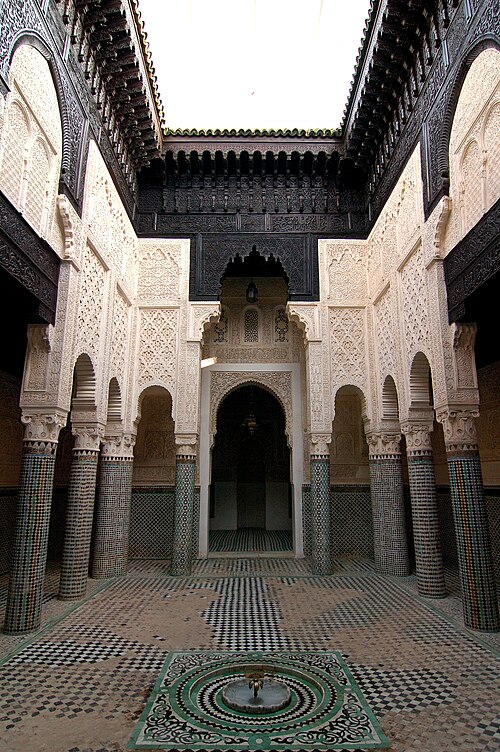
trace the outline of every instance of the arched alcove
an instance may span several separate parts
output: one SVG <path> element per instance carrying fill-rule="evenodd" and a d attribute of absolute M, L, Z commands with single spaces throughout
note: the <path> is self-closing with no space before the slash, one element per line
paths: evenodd
<path fill-rule="evenodd" d="M 139 399 L 138 422 L 137 436 L 134 451 L 133 486 L 130 525 L 130 558 L 170 559 L 173 545 L 175 495 L 174 491 L 176 454 L 171 394 L 165 389 L 160 387 L 149 387 L 142 392 Z"/>
<path fill-rule="evenodd" d="M 394 422 L 399 420 L 399 414 L 398 397 L 395 383 L 393 377 L 389 375 L 385 379 L 382 391 L 382 420 Z"/>
<path fill-rule="evenodd" d="M 261 547 L 265 550 L 292 550 L 292 510 L 290 480 L 290 455 L 285 432 L 285 414 L 278 400 L 267 390 L 254 385 L 244 385 L 229 393 L 221 402 L 217 416 L 217 427 L 212 454 L 209 527 L 210 531 L 210 550 L 253 550 Z"/>

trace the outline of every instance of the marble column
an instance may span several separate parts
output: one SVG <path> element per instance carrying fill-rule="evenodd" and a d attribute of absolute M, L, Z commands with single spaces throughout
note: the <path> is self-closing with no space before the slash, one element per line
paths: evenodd
<path fill-rule="evenodd" d="M 409 422 L 402 425 L 402 431 L 406 438 L 407 455 L 416 563 L 416 572 L 418 592 L 421 596 L 432 598 L 446 597 L 442 558 L 433 457 L 431 439 L 432 423 Z"/>
<path fill-rule="evenodd" d="M 400 434 L 376 434 L 372 433 L 367 436 L 369 447 L 370 482 L 373 519 L 375 564 L 378 571 L 384 574 L 399 576 L 408 576 L 410 572 L 407 546 L 400 441 Z"/>
<path fill-rule="evenodd" d="M 103 427 L 96 424 L 80 426 L 73 424 L 72 431 L 75 438 L 71 465 L 61 574 L 58 598 L 65 600 L 75 600 L 85 596 L 87 585 L 96 485 L 96 478 L 101 438 L 103 433 Z"/>
<path fill-rule="evenodd" d="M 500 627 L 498 604 L 491 553 L 491 547 L 482 480 L 481 468 L 474 420 L 478 415 L 477 409 L 465 409 L 461 406 L 456 409 L 447 408 L 437 413 L 437 419 L 443 426 L 450 482 L 450 487 L 457 547 L 459 571 L 463 600 L 464 619 L 466 626 L 476 630 L 497 631 Z"/>
<path fill-rule="evenodd" d="M 330 465 L 329 446 L 330 436 L 318 436 L 312 435 L 311 440 L 310 471 L 311 499 L 312 543 L 312 566 L 313 574 L 326 575 L 331 574 L 332 566 L 331 534 L 330 527 Z"/>
<path fill-rule="evenodd" d="M 192 555 L 193 521 L 196 467 L 196 448 L 195 439 L 190 443 L 179 444 L 176 438 L 177 449 L 176 456 L 175 510 L 174 529 L 174 539 L 171 570 L 172 575 L 187 575 L 191 574 Z"/>
<path fill-rule="evenodd" d="M 5 633 L 22 633 L 31 631 L 39 627 L 41 622 L 41 609 L 47 554 L 50 516 L 52 497 L 56 448 L 60 429 L 65 425 L 67 415 L 60 413 L 53 414 L 22 414 L 22 421 L 25 425 L 25 431 L 21 466 L 13 564 L 9 586 L 4 629 Z"/>
<path fill-rule="evenodd" d="M 92 578 L 108 578 L 125 574 L 127 569 L 129 542 L 131 498 L 132 492 L 133 451 L 135 436 L 129 433 L 119 437 L 106 438 L 102 446 L 97 495 L 97 506 L 92 568 Z"/>

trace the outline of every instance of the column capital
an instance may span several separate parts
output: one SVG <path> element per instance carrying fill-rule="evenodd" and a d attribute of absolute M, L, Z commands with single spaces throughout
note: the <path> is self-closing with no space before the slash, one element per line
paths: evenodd
<path fill-rule="evenodd" d="M 366 438 L 369 448 L 369 457 L 386 456 L 400 457 L 401 451 L 400 445 L 401 437 L 401 433 L 388 433 L 384 432 L 376 433 L 373 432 L 368 434 Z"/>
<path fill-rule="evenodd" d="M 61 428 L 65 426 L 67 421 L 67 412 L 63 411 L 55 411 L 52 413 L 40 413 L 23 410 L 21 417 L 21 421 L 25 427 L 23 441 L 24 449 L 39 454 L 55 454 L 59 435 Z"/>
<path fill-rule="evenodd" d="M 327 458 L 329 457 L 329 445 L 331 442 L 332 437 L 331 434 L 320 434 L 314 433 L 310 435 L 311 449 L 311 456 L 322 458 L 322 457 Z"/>
<path fill-rule="evenodd" d="M 73 451 L 86 451 L 99 452 L 100 446 L 104 433 L 104 425 L 96 423 L 86 424 L 72 423 L 72 433 L 75 438 Z"/>
<path fill-rule="evenodd" d="M 423 452 L 427 453 L 432 451 L 431 435 L 433 428 L 432 422 L 410 420 L 406 421 L 401 424 L 401 432 L 405 435 L 406 441 L 407 453 L 416 454 Z"/>
<path fill-rule="evenodd" d="M 436 418 L 443 426 L 444 437 L 447 453 L 464 452 L 476 452 L 478 448 L 476 431 L 475 420 L 479 415 L 479 410 L 477 406 L 447 406 L 436 411 Z"/>
<path fill-rule="evenodd" d="M 197 434 L 175 434 L 176 454 L 176 458 L 196 459 L 198 438 Z"/>
<path fill-rule="evenodd" d="M 114 460 L 133 460 L 133 452 L 136 439 L 136 435 L 133 433 L 124 433 L 113 436 L 105 436 L 101 452 L 102 458 L 109 461 Z"/>

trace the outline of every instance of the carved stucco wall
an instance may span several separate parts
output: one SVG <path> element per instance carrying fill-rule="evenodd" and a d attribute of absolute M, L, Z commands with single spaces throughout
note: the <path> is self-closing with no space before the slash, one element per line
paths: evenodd
<path fill-rule="evenodd" d="M 451 211 L 444 242 L 444 254 L 448 253 L 494 203 L 500 195 L 500 50 L 486 49 L 472 63 L 461 90 L 454 117 L 449 146 Z"/>
<path fill-rule="evenodd" d="M 5 110 L 0 119 L 1 136 L 0 141 L 0 182 L 4 193 L 38 233 L 47 239 L 58 253 L 62 253 L 62 239 L 61 230 L 56 218 L 56 199 L 62 152 L 62 131 L 56 92 L 48 64 L 40 53 L 30 45 L 22 45 L 15 52 L 9 74 L 10 91 L 6 97 Z"/>

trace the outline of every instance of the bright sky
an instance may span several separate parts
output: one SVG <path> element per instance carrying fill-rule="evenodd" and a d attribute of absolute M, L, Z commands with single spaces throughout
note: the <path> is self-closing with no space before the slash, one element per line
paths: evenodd
<path fill-rule="evenodd" d="M 144 21 L 165 113 L 165 123 L 170 129 L 185 128 L 207 129 L 212 128 L 335 128 L 340 125 L 358 50 L 371 0 L 139 0 L 139 10 Z"/>

